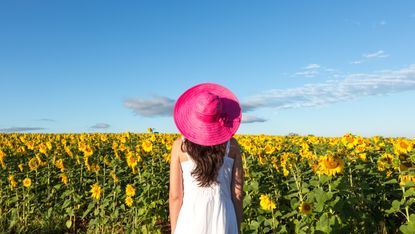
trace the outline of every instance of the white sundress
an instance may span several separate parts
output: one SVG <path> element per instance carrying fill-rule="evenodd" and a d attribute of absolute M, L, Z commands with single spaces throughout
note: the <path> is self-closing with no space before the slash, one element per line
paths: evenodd
<path fill-rule="evenodd" d="M 179 214 L 174 234 L 238 234 L 238 229 L 235 211 L 231 195 L 231 190 L 232 172 L 234 160 L 228 156 L 230 146 L 230 142 L 228 141 L 223 162 L 218 174 L 218 179 L 219 183 L 215 183 L 209 187 L 200 187 L 197 180 L 190 174 L 196 165 L 188 155 L 189 160 L 182 162 L 181 165 L 183 173 L 183 185 L 184 189 L 183 202 Z"/>

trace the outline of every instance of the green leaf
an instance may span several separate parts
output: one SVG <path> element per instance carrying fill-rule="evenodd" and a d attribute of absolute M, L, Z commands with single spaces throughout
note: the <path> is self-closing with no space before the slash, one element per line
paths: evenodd
<path fill-rule="evenodd" d="M 321 231 L 325 233 L 330 233 L 331 231 L 330 224 L 329 220 L 328 215 L 329 214 L 325 213 L 320 217 L 319 221 L 316 224 L 316 229 Z"/>
<path fill-rule="evenodd" d="M 396 179 L 392 179 L 390 180 L 389 180 L 383 183 L 384 185 L 387 184 L 396 184 L 397 182 L 397 180 Z"/>
<path fill-rule="evenodd" d="M 415 193 L 415 189 L 409 189 L 405 191 L 404 196 L 406 197 L 413 196 Z"/>
<path fill-rule="evenodd" d="M 65 208 L 69 206 L 71 202 L 72 201 L 68 199 L 67 198 L 63 204 L 62 208 Z"/>
<path fill-rule="evenodd" d="M 69 229 L 72 225 L 72 221 L 70 219 L 66 221 L 66 227 Z"/>
<path fill-rule="evenodd" d="M 415 214 L 411 214 L 409 220 L 406 224 L 403 225 L 399 228 L 402 233 L 407 234 L 411 234 L 415 233 Z"/>
<path fill-rule="evenodd" d="M 249 226 L 250 226 L 250 229 L 253 230 L 258 230 L 259 226 L 259 223 L 256 221 L 252 221 Z"/>
<path fill-rule="evenodd" d="M 91 202 L 92 203 L 89 203 L 88 207 L 85 211 L 82 216 L 82 219 L 84 219 L 91 211 L 94 207 L 95 204 Z"/>

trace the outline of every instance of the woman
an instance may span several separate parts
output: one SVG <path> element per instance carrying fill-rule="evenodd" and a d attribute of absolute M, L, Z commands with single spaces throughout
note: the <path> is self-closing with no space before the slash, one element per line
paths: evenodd
<path fill-rule="evenodd" d="M 240 226 L 242 218 L 243 190 L 243 172 L 241 155 L 239 145 L 233 137 L 240 125 L 242 113 L 238 99 L 231 91 L 220 85 L 209 83 L 204 83 L 192 87 L 182 94 L 177 101 L 174 108 L 174 121 L 182 136 L 174 142 L 171 154 L 170 175 L 170 185 L 169 202 L 171 226 L 172 233 L 179 234 L 183 233 L 190 234 L 212 233 L 217 234 L 225 233 L 227 234 L 240 233 Z"/>

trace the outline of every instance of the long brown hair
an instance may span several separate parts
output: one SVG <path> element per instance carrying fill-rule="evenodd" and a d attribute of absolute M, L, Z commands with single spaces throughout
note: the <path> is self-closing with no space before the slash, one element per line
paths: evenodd
<path fill-rule="evenodd" d="M 199 186 L 203 187 L 207 187 L 215 183 L 218 183 L 217 177 L 219 172 L 219 170 L 223 163 L 223 159 L 226 149 L 226 142 L 222 144 L 211 146 L 203 146 L 192 142 L 188 140 L 184 140 L 182 143 L 181 148 L 183 152 L 187 152 L 190 157 L 192 158 L 196 165 L 195 169 L 190 173 L 195 177 L 198 182 Z"/>

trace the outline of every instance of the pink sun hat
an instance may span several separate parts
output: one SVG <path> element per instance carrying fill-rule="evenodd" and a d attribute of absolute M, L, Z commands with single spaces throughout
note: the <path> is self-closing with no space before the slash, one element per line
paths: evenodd
<path fill-rule="evenodd" d="M 220 144 L 229 140 L 236 132 L 240 126 L 242 115 L 242 110 L 239 102 L 236 96 L 227 88 L 217 84 L 211 83 L 203 83 L 194 86 L 185 91 L 177 100 L 174 109 L 174 121 L 179 131 L 185 138 L 194 143 L 205 146 L 210 146 Z"/>

